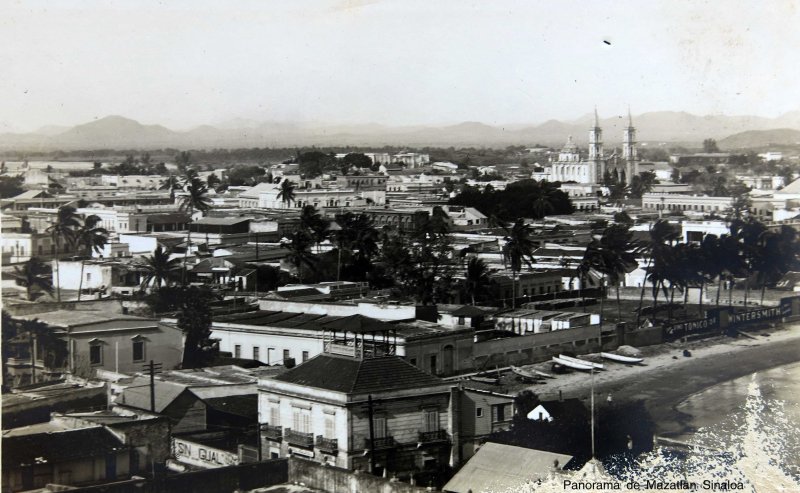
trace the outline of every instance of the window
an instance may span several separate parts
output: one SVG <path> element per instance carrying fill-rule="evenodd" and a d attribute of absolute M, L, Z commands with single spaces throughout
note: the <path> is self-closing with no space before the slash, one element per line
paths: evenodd
<path fill-rule="evenodd" d="M 434 374 L 436 374 L 437 370 L 437 357 L 435 354 L 430 356 L 430 372 Z"/>
<path fill-rule="evenodd" d="M 91 343 L 90 348 L 90 352 L 89 356 L 91 365 L 101 365 L 103 360 L 102 343 L 98 342 L 96 343 Z"/>
<path fill-rule="evenodd" d="M 492 422 L 502 422 L 506 421 L 510 419 L 510 404 L 500 404 L 492 406 Z"/>
<path fill-rule="evenodd" d="M 440 430 L 439 421 L 439 414 L 438 410 L 432 409 L 434 410 L 424 410 L 424 432 L 432 432 Z"/>
<path fill-rule="evenodd" d="M 259 361 L 260 353 L 260 349 L 258 346 L 254 346 L 253 348 L 252 359 L 258 361 Z"/>
<path fill-rule="evenodd" d="M 234 348 L 234 357 L 236 358 L 240 358 L 241 356 L 241 345 L 235 345 Z"/>
<path fill-rule="evenodd" d="M 133 361 L 136 362 L 145 361 L 145 342 L 141 340 L 134 340 L 132 346 L 132 351 Z"/>
<path fill-rule="evenodd" d="M 335 415 L 325 415 L 325 423 L 324 438 L 332 439 L 336 437 L 335 432 Z"/>
<path fill-rule="evenodd" d="M 483 417 L 483 408 L 479 407 L 477 408 L 476 409 L 476 417 L 479 418 Z"/>
<path fill-rule="evenodd" d="M 272 405 L 269 410 L 270 412 L 268 424 L 272 426 L 280 426 L 280 411 L 277 403 Z"/>
<path fill-rule="evenodd" d="M 465 317 L 463 316 L 459 316 L 458 319 L 458 325 L 463 326 L 465 323 Z"/>
<path fill-rule="evenodd" d="M 298 409 L 293 409 L 293 425 L 292 427 L 293 431 L 304 433 L 311 433 L 311 426 L 310 411 L 306 410 Z"/>
<path fill-rule="evenodd" d="M 307 351 L 303 351 L 302 354 L 302 362 L 306 362 L 309 358 L 309 352 Z"/>
<path fill-rule="evenodd" d="M 375 438 L 386 438 L 387 434 L 387 423 L 385 417 L 373 417 L 373 429 Z"/>
<path fill-rule="evenodd" d="M 288 360 L 290 357 L 290 350 L 286 349 L 284 349 L 283 352 L 283 360 L 284 362 Z"/>

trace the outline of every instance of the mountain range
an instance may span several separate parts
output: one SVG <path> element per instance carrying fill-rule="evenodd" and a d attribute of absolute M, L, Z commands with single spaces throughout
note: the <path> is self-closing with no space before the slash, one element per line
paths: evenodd
<path fill-rule="evenodd" d="M 202 125 L 186 131 L 176 131 L 160 125 L 145 125 L 122 116 L 110 116 L 72 127 L 46 126 L 32 133 L 0 133 L 0 149 L 31 151 L 90 149 L 232 148 L 263 147 L 324 146 L 377 147 L 385 145 L 417 147 L 432 146 L 483 147 L 538 144 L 559 147 L 571 134 L 579 145 L 588 142 L 588 131 L 594 120 L 593 115 L 588 114 L 578 119 L 570 121 L 550 120 L 540 124 L 488 125 L 476 121 L 444 126 L 389 126 L 377 124 L 339 124 L 260 122 L 255 120 L 235 119 L 213 125 Z M 707 138 L 718 139 L 722 149 L 762 145 L 793 145 L 800 142 L 800 111 L 792 111 L 775 118 L 748 116 L 699 116 L 684 112 L 651 112 L 633 116 L 633 122 L 641 142 L 697 145 Z M 617 116 L 600 120 L 607 147 L 620 145 L 623 129 L 628 123 L 628 116 Z"/>

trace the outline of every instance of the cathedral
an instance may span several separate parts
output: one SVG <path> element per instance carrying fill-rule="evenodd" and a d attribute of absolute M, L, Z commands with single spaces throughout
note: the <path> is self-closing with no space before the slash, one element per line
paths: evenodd
<path fill-rule="evenodd" d="M 633 178 L 638 172 L 638 156 L 636 148 L 636 131 L 633 125 L 630 110 L 628 116 L 628 125 L 623 132 L 623 145 L 621 158 L 615 153 L 608 159 L 604 156 L 602 137 L 602 131 L 596 109 L 595 112 L 594 125 L 589 131 L 589 146 L 587 158 L 582 159 L 578 148 L 570 136 L 566 144 L 559 153 L 557 161 L 552 162 L 550 173 L 550 181 L 567 182 L 574 182 L 582 184 L 601 184 L 607 171 L 618 180 L 630 184 Z"/>

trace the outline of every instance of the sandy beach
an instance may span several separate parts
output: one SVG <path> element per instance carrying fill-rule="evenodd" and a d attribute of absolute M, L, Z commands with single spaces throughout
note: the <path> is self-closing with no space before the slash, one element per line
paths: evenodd
<path fill-rule="evenodd" d="M 641 348 L 644 364 L 630 365 L 604 361 L 605 369 L 593 374 L 597 403 L 604 403 L 610 394 L 615 401 L 644 400 L 658 428 L 657 433 L 663 436 L 679 435 L 685 431 L 685 421 L 676 406 L 688 397 L 711 386 L 764 370 L 800 361 L 800 323 L 792 323 L 765 330 L 749 332 L 755 339 L 744 337 L 732 338 L 721 336 L 687 343 L 677 342 Z M 529 385 L 516 382 L 512 373 L 503 377 L 502 382 L 512 394 L 528 388 L 544 400 L 557 399 L 561 390 L 564 398 L 575 397 L 588 400 L 591 386 L 591 376 L 584 372 L 572 372 L 547 380 L 546 384 Z M 549 371 L 550 364 L 538 364 L 530 367 Z M 692 352 L 690 357 L 682 355 L 685 348 Z"/>

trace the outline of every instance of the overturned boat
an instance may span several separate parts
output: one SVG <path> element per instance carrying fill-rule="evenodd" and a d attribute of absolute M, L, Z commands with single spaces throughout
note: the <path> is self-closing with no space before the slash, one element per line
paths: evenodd
<path fill-rule="evenodd" d="M 568 356 L 561 354 L 559 354 L 558 358 L 563 360 L 570 361 L 576 364 L 585 365 L 598 370 L 603 370 L 604 368 L 603 364 L 595 363 L 590 361 Z"/>
<path fill-rule="evenodd" d="M 637 364 L 643 362 L 643 358 L 627 356 L 622 355 L 618 354 L 612 353 L 601 352 L 600 355 L 602 358 L 618 362 L 629 364 Z"/>

